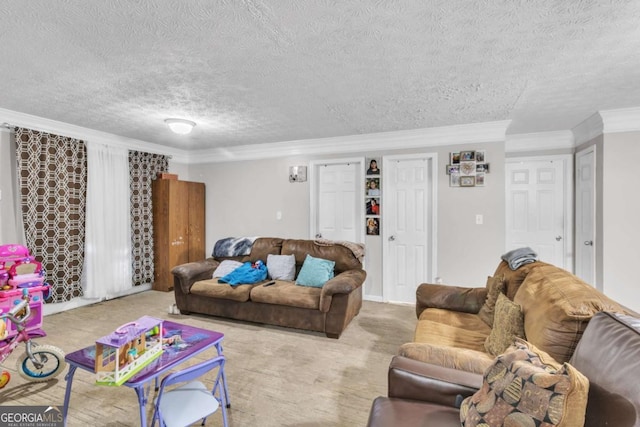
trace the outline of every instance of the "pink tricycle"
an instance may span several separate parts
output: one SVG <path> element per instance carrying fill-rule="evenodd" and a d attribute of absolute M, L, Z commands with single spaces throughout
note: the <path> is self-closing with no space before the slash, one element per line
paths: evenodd
<path fill-rule="evenodd" d="M 17 370 L 22 377 L 33 382 L 43 382 L 52 379 L 61 373 L 66 365 L 64 352 L 55 346 L 47 345 L 38 345 L 32 341 L 32 338 L 44 336 L 46 334 L 41 329 L 29 327 L 33 304 L 30 289 L 24 288 L 22 292 L 22 297 L 8 312 L 0 314 L 0 364 L 4 362 L 20 343 L 25 343 L 26 351 L 17 359 Z M 1 371 L 0 376 L 0 389 L 7 385 L 10 379 L 9 371 Z M 30 288 L 35 292 L 48 291 L 48 285 Z"/>

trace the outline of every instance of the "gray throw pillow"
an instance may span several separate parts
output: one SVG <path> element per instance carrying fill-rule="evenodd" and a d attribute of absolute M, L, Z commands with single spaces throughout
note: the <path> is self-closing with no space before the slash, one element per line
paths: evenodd
<path fill-rule="evenodd" d="M 243 264 L 241 262 L 232 260 L 223 260 L 216 269 L 213 273 L 212 278 L 217 278 L 223 277 L 232 272 Z"/>
<path fill-rule="evenodd" d="M 295 255 L 277 255 L 269 254 L 267 257 L 267 266 L 268 274 L 271 279 L 292 281 L 295 277 Z"/>

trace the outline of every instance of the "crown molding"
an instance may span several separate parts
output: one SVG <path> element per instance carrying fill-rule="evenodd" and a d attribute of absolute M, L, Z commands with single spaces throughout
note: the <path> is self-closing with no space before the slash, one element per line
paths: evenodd
<path fill-rule="evenodd" d="M 576 143 L 576 147 L 584 143 L 592 140 L 603 133 L 604 127 L 601 114 L 599 112 L 592 115 L 577 125 L 571 130 L 574 136 Z"/>
<path fill-rule="evenodd" d="M 13 127 L 21 127 L 73 138 L 83 140 L 88 144 L 93 143 L 101 143 L 112 146 L 171 156 L 172 160 L 182 163 L 186 163 L 188 159 L 187 153 L 184 151 L 144 141 L 108 133 L 87 128 L 53 120 L 0 108 L 0 123 L 6 123 Z"/>
<path fill-rule="evenodd" d="M 505 145 L 505 152 L 509 153 L 520 152 L 529 152 L 569 148 L 570 149 L 575 146 L 575 141 L 574 134 L 568 130 L 563 131 L 555 131 L 534 133 L 507 135 Z"/>
<path fill-rule="evenodd" d="M 421 148 L 463 144 L 504 141 L 506 130 L 511 120 L 441 127 L 336 137 L 290 141 L 218 148 L 188 152 L 188 164 L 209 163 L 216 163 L 232 161 L 242 161 L 302 155 L 318 155 L 396 149 Z"/>
<path fill-rule="evenodd" d="M 640 107 L 629 108 L 610 110 L 603 110 L 595 113 L 572 129 L 577 145 L 590 141 L 600 135 L 608 133 L 629 132 L 640 131 Z"/>
<path fill-rule="evenodd" d="M 640 107 L 630 108 L 599 111 L 602 118 L 603 126 L 603 133 L 631 132 L 636 131 L 640 131 Z"/>

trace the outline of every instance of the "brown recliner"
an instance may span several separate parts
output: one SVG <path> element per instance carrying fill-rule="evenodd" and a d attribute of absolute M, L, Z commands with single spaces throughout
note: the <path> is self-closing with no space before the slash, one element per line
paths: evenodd
<path fill-rule="evenodd" d="M 599 312 L 590 321 L 569 363 L 570 363 L 590 380 L 585 427 L 615 426 L 620 427 L 640 427 L 640 382 L 637 377 L 640 370 L 640 319 L 615 313 Z M 368 427 L 381 427 L 424 426 L 437 427 L 460 426 L 459 405 L 463 398 L 472 394 L 483 384 L 481 375 L 441 367 L 395 355 L 389 367 L 388 397 L 377 397 L 373 402 L 368 423 Z"/>

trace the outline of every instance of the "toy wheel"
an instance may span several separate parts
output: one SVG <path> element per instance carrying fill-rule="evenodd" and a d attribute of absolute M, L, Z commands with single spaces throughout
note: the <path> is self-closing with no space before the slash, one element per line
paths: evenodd
<path fill-rule="evenodd" d="M 11 377 L 8 371 L 2 371 L 0 374 L 0 389 L 4 388 L 9 382 Z"/>
<path fill-rule="evenodd" d="M 63 351 L 56 347 L 48 345 L 41 345 L 34 348 L 32 351 L 34 358 L 38 361 L 40 366 L 36 366 L 33 361 L 29 358 L 26 352 L 21 355 L 17 362 L 17 368 L 20 375 L 29 381 L 36 382 L 43 382 L 52 379 L 61 373 L 66 366 L 65 358 Z"/>

